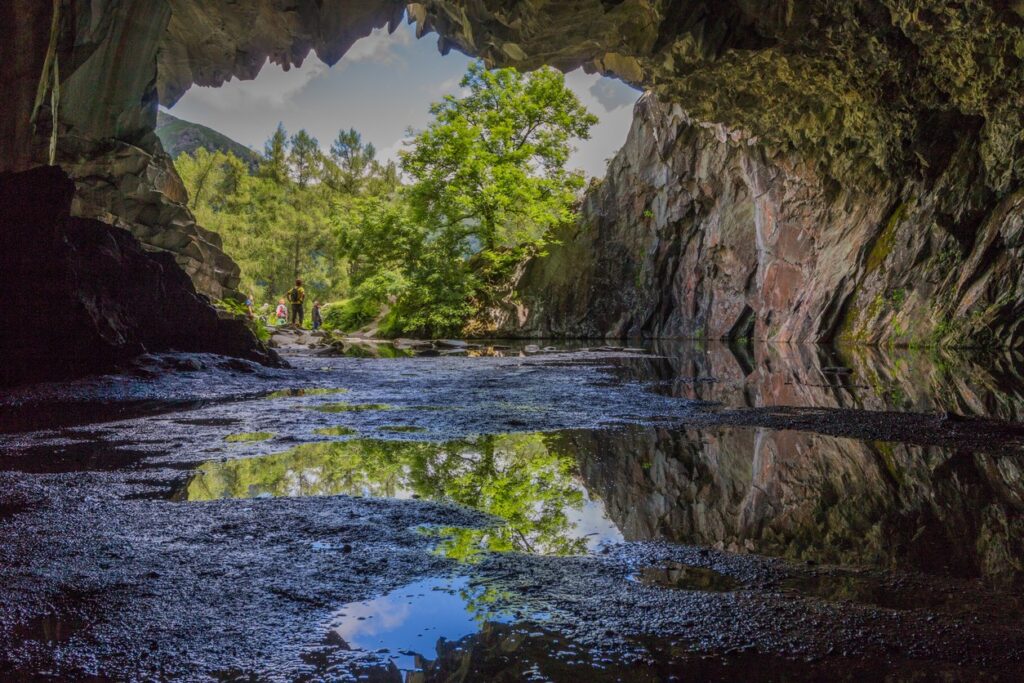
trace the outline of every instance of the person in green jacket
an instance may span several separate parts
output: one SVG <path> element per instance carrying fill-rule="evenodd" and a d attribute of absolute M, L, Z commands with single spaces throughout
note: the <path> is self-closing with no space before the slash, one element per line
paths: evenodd
<path fill-rule="evenodd" d="M 303 306 L 306 294 L 301 279 L 296 279 L 294 287 L 288 291 L 286 295 L 290 308 L 290 315 L 289 322 L 297 327 L 301 327 L 304 319 L 304 311 Z"/>

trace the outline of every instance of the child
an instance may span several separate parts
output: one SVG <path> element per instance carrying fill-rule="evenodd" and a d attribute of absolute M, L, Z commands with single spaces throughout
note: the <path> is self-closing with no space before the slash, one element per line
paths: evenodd
<path fill-rule="evenodd" d="M 280 326 L 286 324 L 287 320 L 288 313 L 285 301 L 282 297 L 279 301 L 276 311 L 277 324 Z"/>
<path fill-rule="evenodd" d="M 315 301 L 313 305 L 312 312 L 312 329 L 317 330 L 321 327 L 322 323 L 321 310 L 321 305 L 319 301 Z"/>

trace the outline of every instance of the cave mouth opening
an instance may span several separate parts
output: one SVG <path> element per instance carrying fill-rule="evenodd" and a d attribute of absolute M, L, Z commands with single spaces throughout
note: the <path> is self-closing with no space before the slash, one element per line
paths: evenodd
<path fill-rule="evenodd" d="M 155 132 L 184 184 L 184 201 L 200 226 L 220 236 L 225 254 L 240 266 L 236 292 L 223 292 L 221 307 L 243 312 L 263 325 L 294 323 L 391 336 L 463 336 L 493 292 L 480 293 L 482 280 L 488 289 L 509 289 L 514 268 L 495 273 L 494 260 L 525 259 L 539 250 L 554 228 L 574 216 L 588 186 L 604 178 L 607 164 L 626 140 L 638 91 L 619 80 L 577 69 L 566 74 L 544 67 L 536 71 L 484 70 L 481 62 L 418 36 L 411 21 L 376 29 L 354 43 L 332 68 L 313 51 L 294 67 L 284 68 L 267 59 L 252 80 L 230 79 L 218 86 L 192 86 L 170 107 L 160 107 Z M 478 188 L 449 197 L 417 197 L 443 177 L 446 185 L 466 173 L 477 174 Z M 456 101 L 466 103 L 456 124 L 476 127 L 458 151 L 434 145 L 440 135 L 460 135 L 451 116 Z M 459 274 L 440 262 L 424 263 L 424 244 L 456 239 L 445 255 L 448 262 L 463 260 Z M 431 279 L 455 294 L 436 292 L 417 297 L 411 290 Z M 557 191 L 573 195 L 556 206 L 547 197 Z M 501 179 L 510 173 L 521 175 L 522 186 Z M 473 200 L 489 193 L 497 196 L 491 203 Z M 447 201 L 449 208 L 432 212 L 432 205 Z M 459 235 L 441 225 L 458 222 Z M 566 100 L 551 99 L 554 87 Z M 465 161 L 473 154 L 477 169 Z"/>

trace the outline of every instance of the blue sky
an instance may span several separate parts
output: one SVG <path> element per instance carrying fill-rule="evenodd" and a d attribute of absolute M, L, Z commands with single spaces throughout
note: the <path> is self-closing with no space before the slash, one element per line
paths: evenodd
<path fill-rule="evenodd" d="M 413 27 L 404 24 L 390 35 L 383 28 L 356 43 L 337 65 L 330 69 L 311 54 L 302 66 L 286 72 L 274 64 L 266 65 L 256 80 L 230 82 L 219 88 L 192 87 L 169 112 L 180 118 L 206 125 L 258 150 L 281 121 L 291 134 L 304 127 L 327 149 L 339 130 L 354 127 L 377 147 L 379 156 L 396 160 L 407 127 L 422 128 L 429 122 L 428 105 L 445 95 L 457 93 L 459 81 L 471 59 L 455 51 L 442 57 L 436 47 L 436 36 L 428 35 L 417 41 Z M 580 142 L 570 164 L 594 176 L 604 176 L 605 160 L 613 156 L 624 142 L 631 121 L 632 105 L 640 93 L 622 82 L 577 71 L 567 74 L 566 81 L 585 105 L 600 118 L 590 140 Z"/>

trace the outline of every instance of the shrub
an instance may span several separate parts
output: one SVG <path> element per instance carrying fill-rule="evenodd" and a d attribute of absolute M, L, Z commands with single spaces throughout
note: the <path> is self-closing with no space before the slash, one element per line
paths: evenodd
<path fill-rule="evenodd" d="M 270 334 L 259 320 L 250 317 L 247 307 L 242 303 L 232 299 L 221 299 L 214 303 L 215 308 L 228 313 L 245 321 L 252 332 L 260 341 L 266 343 L 270 339 Z"/>

